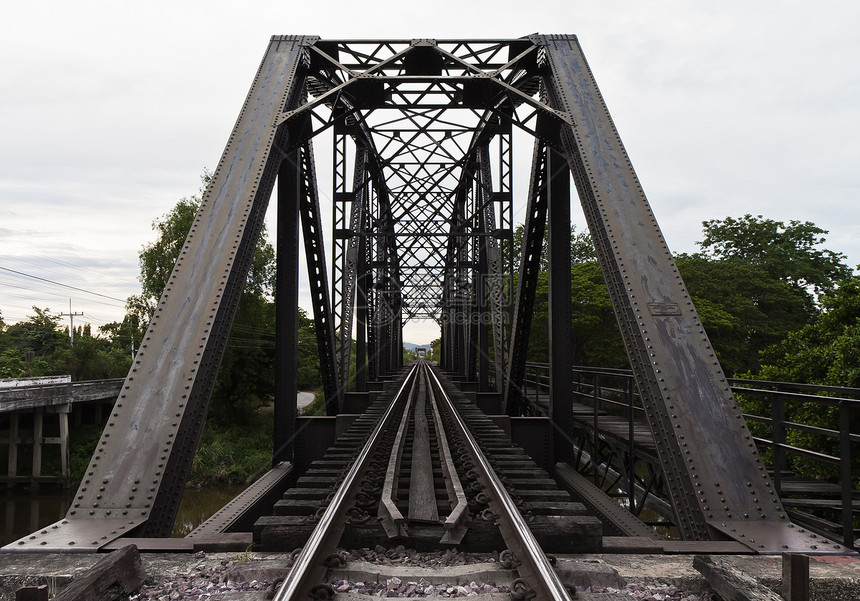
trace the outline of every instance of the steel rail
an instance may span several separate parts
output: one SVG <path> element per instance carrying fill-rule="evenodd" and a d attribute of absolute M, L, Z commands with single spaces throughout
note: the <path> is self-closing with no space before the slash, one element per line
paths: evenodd
<path fill-rule="evenodd" d="M 556 601 L 571 601 L 572 597 L 553 570 L 540 546 L 519 512 L 514 502 L 501 482 L 466 425 L 435 373 L 430 370 L 441 398 L 448 410 L 469 452 L 473 456 L 481 480 L 490 499 L 491 509 L 500 516 L 499 527 L 506 544 L 522 563 L 517 568 L 520 575 L 537 594 L 537 599 Z"/>
<path fill-rule="evenodd" d="M 422 366 L 420 377 L 428 378 L 428 395 L 433 414 L 436 431 L 437 442 L 440 452 L 440 461 L 452 511 L 443 522 L 443 527 L 447 530 L 440 542 L 448 544 L 459 544 L 466 532 L 465 520 L 468 516 L 468 503 L 452 457 L 441 414 L 436 397 L 426 372 L 430 371 L 425 362 L 420 360 L 419 364 Z"/>
<path fill-rule="evenodd" d="M 390 454 L 378 512 L 378 516 L 381 520 L 381 524 L 389 538 L 407 535 L 405 527 L 406 520 L 396 505 L 394 497 L 396 493 L 396 483 L 399 478 L 398 474 L 410 419 L 412 401 L 416 393 L 415 384 L 420 376 L 416 371 L 416 378 L 409 392 L 403 414 Z"/>
<path fill-rule="evenodd" d="M 283 584 L 274 597 L 274 601 L 293 601 L 306 598 L 310 593 L 312 587 L 321 583 L 326 569 L 322 560 L 335 550 L 345 525 L 345 513 L 358 485 L 379 442 L 380 437 L 390 422 L 402 397 L 404 392 L 417 373 L 417 365 L 409 373 L 370 435 L 367 442 L 360 452 L 295 562 Z"/>

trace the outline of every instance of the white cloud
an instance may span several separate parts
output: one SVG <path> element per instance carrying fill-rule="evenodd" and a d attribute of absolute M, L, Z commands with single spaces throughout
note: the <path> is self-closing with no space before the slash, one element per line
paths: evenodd
<path fill-rule="evenodd" d="M 852 265 L 860 263 L 857 198 L 860 157 L 860 71 L 860 39 L 856 35 L 860 5 L 832 0 L 812 4 L 796 1 L 695 3 L 679 0 L 652 2 L 464 2 L 443 0 L 431 5 L 384 1 L 366 9 L 349 3 L 233 2 L 155 2 L 139 5 L 93 0 L 72 3 L 52 0 L 7 5 L 0 28 L 0 110 L 4 123 L 0 147 L 0 215 L 4 254 L 57 258 L 82 266 L 95 258 L 131 291 L 136 285 L 138 249 L 153 236 L 149 224 L 182 197 L 196 192 L 201 169 L 215 166 L 271 34 L 307 33 L 330 37 L 513 37 L 539 32 L 577 33 L 671 249 L 690 252 L 701 235 L 700 221 L 750 212 L 781 220 L 809 220 L 830 231 L 829 248 L 846 253 Z M 8 304 L 29 306 L 24 299 L 8 300 L 0 288 L 0 308 L 9 320 Z M 71 278 L 54 267 L 53 276 L 63 281 Z M 83 271 L 75 276 L 85 283 L 91 274 Z"/>

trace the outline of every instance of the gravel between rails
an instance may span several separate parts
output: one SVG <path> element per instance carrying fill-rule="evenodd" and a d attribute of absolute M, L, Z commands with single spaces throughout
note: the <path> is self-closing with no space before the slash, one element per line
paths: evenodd
<path fill-rule="evenodd" d="M 359 565 L 397 568 L 401 576 L 354 579 L 342 577 L 332 578 L 328 583 L 342 599 L 381 598 L 448 598 L 475 597 L 477 601 L 485 599 L 508 599 L 510 590 L 502 567 L 497 568 L 501 577 L 497 580 L 481 581 L 464 576 L 472 564 L 483 576 L 488 572 L 482 567 L 499 565 L 499 554 L 470 554 L 451 549 L 439 552 L 421 553 L 400 546 L 392 548 L 359 549 L 345 552 L 346 562 L 340 572 Z M 288 555 L 256 561 L 252 553 L 238 554 L 234 560 L 208 559 L 204 553 L 198 553 L 199 563 L 185 574 L 175 574 L 147 582 L 137 593 L 129 597 L 130 601 L 199 601 L 209 599 L 213 601 L 263 600 L 272 596 L 291 562 Z M 633 599 L 640 601 L 710 601 L 718 598 L 707 592 L 695 594 L 668 584 L 628 582 L 622 586 L 576 586 L 578 599 L 588 600 Z M 405 574 L 411 567 L 425 574 L 427 570 L 440 572 L 439 576 L 432 578 L 411 578 Z M 462 566 L 464 571 L 459 577 L 454 576 L 450 582 L 438 582 L 449 569 Z"/>

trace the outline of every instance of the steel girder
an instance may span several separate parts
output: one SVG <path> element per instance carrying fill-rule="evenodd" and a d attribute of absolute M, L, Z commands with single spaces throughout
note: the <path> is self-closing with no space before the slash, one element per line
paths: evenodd
<path fill-rule="evenodd" d="M 726 379 L 652 212 L 575 36 L 534 36 L 532 41 L 544 47 L 547 60 L 547 86 L 551 105 L 570 116 L 573 124 L 561 127 L 561 136 L 597 253 L 659 453 L 680 530 L 684 539 L 707 539 L 725 534 L 749 545 L 754 551 L 778 553 L 788 549 L 821 552 L 821 541 L 802 534 L 790 524 L 727 383 Z"/>
<path fill-rule="evenodd" d="M 276 306 L 274 398 L 273 466 L 282 461 L 291 461 L 294 456 L 294 440 L 297 410 L 295 399 L 298 386 L 298 356 L 297 351 L 299 343 L 298 312 L 294 309 L 298 307 L 299 293 L 299 270 L 295 268 L 299 261 L 299 243 L 300 233 L 299 200 L 301 193 L 301 150 L 291 151 L 282 161 L 277 178 L 276 284 L 275 292 Z"/>
<path fill-rule="evenodd" d="M 152 320 L 73 503 L 65 519 L 7 547 L 15 550 L 54 551 L 92 551 L 133 530 L 149 536 L 169 536 L 190 465 L 198 444 L 214 382 L 283 155 L 281 150 L 289 145 L 289 129 L 275 127 L 276 119 L 298 100 L 303 81 L 299 68 L 314 37 L 279 36 L 272 38 L 237 121 Z"/>
<path fill-rule="evenodd" d="M 550 406 L 553 425 L 554 456 L 556 461 L 570 461 L 572 454 L 571 434 L 573 427 L 572 400 L 571 305 L 570 212 L 570 170 L 564 157 L 550 149 L 546 161 L 547 174 L 548 272 L 548 327 L 550 371 L 549 391 L 552 402 Z"/>
<path fill-rule="evenodd" d="M 359 147 L 354 162 L 353 189 L 351 193 L 346 193 L 346 177 L 335 180 L 334 197 L 334 244 L 335 254 L 333 261 L 335 274 L 333 279 L 332 290 L 335 296 L 334 311 L 337 328 L 338 385 L 340 390 L 345 391 L 348 385 L 352 344 L 353 312 L 355 305 L 361 243 L 367 233 L 363 226 L 366 222 L 365 210 L 368 181 L 366 174 L 366 149 Z M 342 156 L 343 170 L 346 166 L 346 153 L 335 145 L 337 155 Z M 349 222 L 346 223 L 346 204 L 349 204 Z M 336 161 L 335 176 L 338 178 L 338 166 Z"/>
<path fill-rule="evenodd" d="M 483 294 L 489 302 L 493 332 L 494 370 L 495 389 L 501 391 L 504 385 L 505 356 L 506 352 L 505 331 L 507 313 L 505 308 L 506 292 L 510 282 L 506 280 L 502 254 L 499 243 L 494 236 L 496 231 L 495 212 L 495 204 L 499 202 L 499 197 L 494 190 L 490 165 L 490 155 L 488 146 L 482 146 L 478 148 L 477 158 L 480 187 L 479 232 L 485 235 L 478 239 L 482 249 L 481 273 Z M 511 202 L 507 199 L 507 207 L 503 207 L 501 213 L 506 214 Z"/>

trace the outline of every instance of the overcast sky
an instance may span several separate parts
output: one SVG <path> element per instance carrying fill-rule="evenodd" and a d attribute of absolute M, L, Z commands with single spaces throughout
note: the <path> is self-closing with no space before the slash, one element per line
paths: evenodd
<path fill-rule="evenodd" d="M 44 1 L 5 3 L 0 20 L 0 310 L 6 323 L 25 319 L 33 305 L 59 312 L 78 311 L 94 326 L 122 318 L 124 298 L 139 291 L 137 252 L 154 238 L 150 224 L 183 197 L 196 193 L 203 168 L 215 168 L 271 34 L 313 34 L 328 38 L 377 38 L 518 37 L 536 32 L 577 34 L 672 251 L 695 252 L 703 220 L 752 213 L 779 220 L 809 220 L 829 231 L 827 248 L 847 254 L 850 266 L 860 264 L 860 168 L 860 2 L 646 1 L 396 2 L 166 2 Z M 417 328 L 406 332 L 407 341 L 426 344 L 439 330 Z"/>

